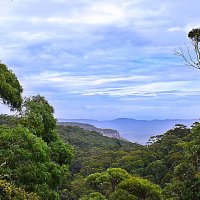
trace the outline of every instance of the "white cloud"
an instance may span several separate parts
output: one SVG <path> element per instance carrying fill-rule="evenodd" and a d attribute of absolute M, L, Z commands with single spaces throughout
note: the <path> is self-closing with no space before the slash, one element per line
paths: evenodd
<path fill-rule="evenodd" d="M 183 29 L 180 27 L 172 27 L 168 29 L 171 33 L 172 32 L 181 31 Z"/>
<path fill-rule="evenodd" d="M 27 84 L 31 81 L 32 83 L 41 85 L 42 84 L 46 84 L 58 87 L 59 88 L 60 87 L 68 89 L 69 91 L 75 88 L 82 90 L 83 89 L 99 86 L 104 86 L 111 83 L 129 82 L 148 81 L 155 79 L 155 77 L 153 76 L 138 75 L 132 76 L 123 76 L 115 75 L 105 76 L 107 75 L 97 76 L 92 75 L 90 76 L 81 76 L 73 75 L 69 73 L 53 72 L 47 71 L 38 75 L 24 76 L 23 81 L 24 85 L 29 85 Z"/>
<path fill-rule="evenodd" d="M 83 91 L 75 91 L 71 93 L 78 93 L 84 95 L 90 96 L 97 95 L 105 95 L 117 97 L 130 96 L 154 97 L 158 96 L 163 95 L 166 97 L 168 95 L 179 96 L 196 95 L 200 95 L 200 88 L 199 90 L 200 80 L 197 84 L 196 87 L 191 88 L 191 86 L 192 82 L 186 81 L 178 81 L 174 82 L 157 82 L 146 84 L 142 84 L 134 86 L 123 87 L 111 88 L 91 89 L 90 89 Z"/>
<path fill-rule="evenodd" d="M 199 7 L 199 1 L 184 1 L 180 0 L 168 1 L 153 0 L 149 1 L 143 0 L 103 0 L 99 1 L 89 0 L 75 0 L 71 1 L 61 0 L 51 0 L 47 2 L 39 0 L 19 0 L 13 1 L 5 0 L 0 2 L 1 11 L 0 16 L 1 35 L 0 42 L 0 59 L 16 71 L 25 87 L 26 94 L 38 93 L 47 94 L 52 93 L 52 101 L 73 97 L 74 108 L 78 107 L 78 104 L 84 97 L 89 101 L 98 99 L 100 107 L 102 98 L 116 99 L 107 103 L 120 108 L 119 99 L 126 98 L 143 97 L 152 103 L 157 98 L 163 98 L 158 106 L 162 107 L 163 100 L 170 101 L 172 96 L 181 97 L 199 95 L 199 72 L 185 69 L 178 59 L 174 58 L 173 51 L 176 47 L 183 45 L 187 37 L 186 33 L 193 27 L 198 27 L 200 22 Z M 139 106 L 140 100 L 133 102 Z M 145 110 L 149 106 L 141 105 Z M 57 105 L 56 109 L 64 110 Z M 174 107 L 179 103 L 174 101 Z M 75 95 L 77 104 L 75 105 Z"/>
<path fill-rule="evenodd" d="M 37 87 L 42 85 L 51 88 L 55 88 L 59 89 L 63 92 L 85 96 L 101 96 L 124 97 L 132 96 L 155 97 L 161 97 L 165 98 L 171 96 L 180 96 L 180 97 L 196 95 L 200 95 L 200 80 L 192 81 L 179 80 L 175 81 L 162 81 L 157 78 L 159 77 L 148 75 L 123 76 L 115 75 L 103 75 L 99 76 L 92 75 L 88 76 L 74 75 L 70 73 L 64 73 L 47 71 L 37 75 L 26 76 L 21 80 L 26 88 L 29 84 L 29 82 L 33 82 L 32 87 Z"/>

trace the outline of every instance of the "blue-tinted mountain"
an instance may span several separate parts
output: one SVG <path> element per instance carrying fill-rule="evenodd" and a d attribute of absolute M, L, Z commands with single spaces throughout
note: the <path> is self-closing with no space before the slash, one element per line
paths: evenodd
<path fill-rule="evenodd" d="M 171 129 L 177 124 L 183 124 L 187 126 L 191 126 L 194 122 L 199 121 L 195 119 L 176 119 L 156 120 L 139 120 L 127 118 L 119 118 L 117 119 L 111 120 L 101 121 L 90 119 L 58 119 L 59 122 L 72 122 L 85 123 L 90 124 L 99 128 L 108 129 L 112 129 L 117 130 L 120 134 L 121 137 L 131 141 L 133 142 L 137 142 L 143 144 L 145 144 L 151 136 L 152 136 L 165 133 L 167 130 Z"/>

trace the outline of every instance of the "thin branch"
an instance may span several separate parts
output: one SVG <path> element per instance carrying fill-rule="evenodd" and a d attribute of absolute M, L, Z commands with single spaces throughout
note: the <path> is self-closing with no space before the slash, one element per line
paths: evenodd
<path fill-rule="evenodd" d="M 191 62 L 195 65 L 196 65 L 196 64 L 193 59 L 190 53 L 190 52 L 189 48 L 187 44 L 185 44 L 187 51 L 188 56 Z"/>
<path fill-rule="evenodd" d="M 175 50 L 175 55 L 182 57 L 182 58 L 186 63 L 187 66 L 190 66 L 195 68 L 200 69 L 199 62 L 196 63 L 192 57 L 190 53 L 190 51 L 187 45 L 186 44 L 187 54 L 186 56 L 182 48 L 180 46 L 179 50 Z"/>
<path fill-rule="evenodd" d="M 195 48 L 196 46 L 196 51 L 198 55 L 197 58 L 199 64 L 200 62 L 200 55 L 199 42 L 197 42 Z"/>

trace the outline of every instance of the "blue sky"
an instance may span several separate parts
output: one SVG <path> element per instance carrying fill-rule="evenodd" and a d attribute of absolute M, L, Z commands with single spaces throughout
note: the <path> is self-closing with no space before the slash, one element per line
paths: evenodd
<path fill-rule="evenodd" d="M 189 42 L 187 38 L 187 33 L 191 28 L 200 26 L 199 0 L 188 1 L 176 0 L 168 0 L 164 1 L 158 0 L 103 0 L 99 1 L 91 0 L 51 0 L 47 1 L 35 0 L 0 0 L 1 9 L 0 16 L 0 57 L 3 63 L 7 64 L 17 75 L 24 88 L 24 96 L 39 94 L 44 95 L 55 108 L 55 116 L 61 118 L 79 118 L 110 119 L 125 117 L 140 119 L 200 118 L 200 71 L 186 66 L 182 60 L 174 55 L 175 49 Z M 7 113 L 8 109 L 1 105 L 1 111 Z"/>

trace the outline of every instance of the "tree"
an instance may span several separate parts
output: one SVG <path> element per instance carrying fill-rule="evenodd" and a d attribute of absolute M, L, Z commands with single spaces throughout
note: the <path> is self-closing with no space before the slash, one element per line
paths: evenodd
<path fill-rule="evenodd" d="M 199 169 L 200 163 L 200 126 L 199 124 L 195 126 L 194 126 L 192 130 L 192 134 L 190 135 L 191 139 L 191 141 L 187 143 L 186 143 L 182 162 L 180 164 L 176 166 L 174 172 L 174 176 L 170 184 L 168 184 L 166 188 L 164 193 L 166 198 L 173 198 L 179 200 L 189 200 L 187 199 L 193 200 L 200 199 L 200 167 Z"/>
<path fill-rule="evenodd" d="M 59 199 L 58 189 L 68 172 L 69 165 L 73 156 L 73 149 L 70 145 L 63 142 L 58 135 L 56 129 L 56 120 L 53 115 L 54 111 L 53 107 L 49 105 L 48 101 L 43 97 L 39 95 L 28 98 L 25 101 L 22 106 L 22 89 L 15 75 L 11 71 L 7 69 L 6 65 L 0 64 L 0 99 L 14 110 L 15 109 L 19 110 L 20 112 L 18 117 L 13 117 L 1 116 L 1 123 L 4 124 L 0 126 L 0 180 L 5 182 L 0 189 L 0 193 L 4 192 L 5 194 L 2 198 L 4 199 L 9 198 L 18 200 L 25 199 L 36 199 L 37 197 L 26 192 L 33 192 L 37 194 L 39 199 L 43 199 L 54 200 Z M 7 186 L 12 188 L 12 182 L 18 188 L 24 196 L 22 199 L 14 187 L 13 191 L 7 191 Z"/>
<path fill-rule="evenodd" d="M 0 64 L 0 100 L 5 104 L 9 106 L 10 106 L 11 110 L 20 110 L 23 101 L 22 98 L 22 94 L 23 90 L 16 76 L 12 71 L 7 68 L 7 66 L 1 63 Z"/>
<path fill-rule="evenodd" d="M 158 185 L 154 184 L 147 180 L 139 177 L 136 177 L 132 176 L 124 170 L 119 168 L 110 168 L 105 171 L 106 172 L 100 173 L 96 173 L 91 175 L 86 178 L 86 183 L 90 189 L 91 189 L 96 192 L 98 192 L 106 196 L 107 199 L 114 200 L 131 200 L 142 199 L 146 200 L 150 199 L 155 200 L 161 200 L 161 191 L 162 191 Z"/>
<path fill-rule="evenodd" d="M 187 66 L 191 66 L 195 68 L 200 69 L 200 45 L 199 47 L 200 39 L 200 28 L 193 28 L 190 32 L 189 30 L 188 36 L 192 44 L 192 46 L 194 51 L 192 54 L 188 46 L 187 44 L 186 47 L 186 54 L 185 52 L 182 48 L 178 48 L 180 49 L 176 51 L 176 55 L 182 57 L 185 62 Z"/>
<path fill-rule="evenodd" d="M 23 109 L 21 113 L 21 124 L 29 129 L 34 134 L 37 136 L 42 138 L 47 143 L 51 150 L 51 157 L 53 161 L 60 165 L 66 164 L 69 165 L 72 159 L 73 155 L 73 150 L 72 146 L 63 142 L 58 135 L 56 129 L 56 120 L 54 117 L 54 110 L 53 108 L 43 96 L 37 95 L 26 99 L 23 105 Z"/>
<path fill-rule="evenodd" d="M 106 200 L 106 197 L 100 193 L 99 192 L 95 192 L 93 193 L 88 194 L 90 195 L 86 195 L 79 199 L 82 200 Z"/>
<path fill-rule="evenodd" d="M 5 180 L 0 180 L 0 199 L 5 200 L 39 200 L 39 197 L 34 193 L 29 193 L 25 191 L 25 190 L 14 185 Z"/>
<path fill-rule="evenodd" d="M 48 142 L 54 141 L 58 139 L 58 136 L 55 130 L 56 128 L 56 120 L 53 115 L 54 113 L 54 109 L 43 96 L 38 95 L 30 97 L 26 99 L 23 105 L 23 109 L 21 113 L 22 120 L 22 124 L 30 130 L 37 136 L 42 138 L 45 142 L 50 143 Z"/>
<path fill-rule="evenodd" d="M 164 163 L 164 160 L 157 160 L 152 162 L 146 167 L 145 171 L 146 173 L 151 175 L 152 179 L 150 180 L 157 184 L 159 184 L 164 176 L 165 176 L 167 171 L 167 167 Z"/>
<path fill-rule="evenodd" d="M 121 189 L 128 192 L 128 194 L 136 196 L 138 199 L 147 200 L 151 199 L 152 200 L 160 200 L 162 199 L 161 192 L 162 191 L 158 185 L 152 183 L 146 179 L 143 179 L 139 177 L 132 177 L 129 179 L 125 180 L 118 185 L 118 189 Z"/>
<path fill-rule="evenodd" d="M 1 179 L 5 179 L 14 182 L 16 185 L 24 187 L 28 191 L 36 192 L 43 199 L 47 198 L 50 199 L 58 199 L 57 187 L 60 185 L 64 172 L 61 166 L 51 161 L 50 153 L 50 149 L 44 141 L 31 133 L 28 129 L 23 127 L 19 126 L 15 128 L 9 128 L 5 126 L 0 126 L 0 165 L 1 163 L 0 171 Z"/>
<path fill-rule="evenodd" d="M 71 145 L 64 143 L 59 137 L 57 140 L 50 142 L 48 146 L 50 147 L 51 151 L 51 156 L 52 160 L 60 165 L 67 164 L 67 165 L 70 164 L 73 157 L 73 149 Z"/>
<path fill-rule="evenodd" d="M 131 194 L 127 191 L 122 189 L 118 189 L 111 194 L 109 199 L 112 200 L 138 200 L 137 196 Z"/>
<path fill-rule="evenodd" d="M 89 175 L 86 179 L 86 184 L 91 188 L 96 191 L 100 192 L 105 195 L 108 196 L 113 192 L 114 192 L 118 184 L 122 181 L 130 177 L 130 174 L 124 170 L 120 168 L 110 168 L 106 170 L 106 172 L 101 173 L 97 173 Z"/>

